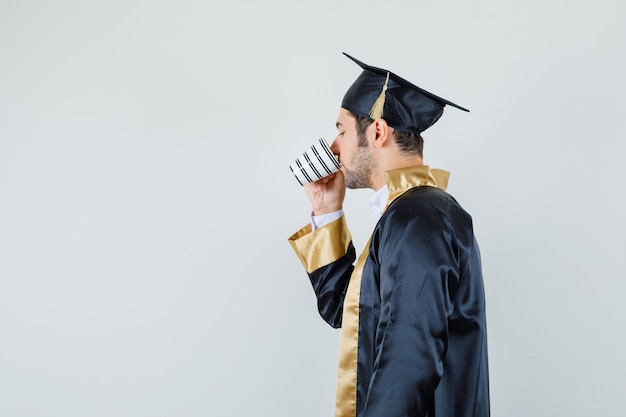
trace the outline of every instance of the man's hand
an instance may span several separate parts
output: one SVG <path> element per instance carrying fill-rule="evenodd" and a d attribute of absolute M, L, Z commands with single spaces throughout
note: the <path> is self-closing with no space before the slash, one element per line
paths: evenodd
<path fill-rule="evenodd" d="M 314 215 L 321 215 L 333 212 L 341 209 L 345 195 L 345 185 L 343 172 L 339 171 L 329 176 L 321 179 L 315 182 L 305 185 L 304 188 L 312 204 Z"/>

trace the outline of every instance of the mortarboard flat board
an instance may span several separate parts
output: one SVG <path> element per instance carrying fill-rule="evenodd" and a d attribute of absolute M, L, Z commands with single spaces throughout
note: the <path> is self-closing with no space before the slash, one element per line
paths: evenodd
<path fill-rule="evenodd" d="M 469 112 L 469 110 L 429 92 L 413 84 L 390 71 L 368 65 L 345 53 L 343 54 L 361 67 L 363 71 L 346 93 L 342 101 L 342 107 L 361 117 L 368 117 L 374 120 L 381 117 L 385 119 L 390 126 L 402 131 L 419 133 L 431 126 L 441 117 L 445 104 Z"/>

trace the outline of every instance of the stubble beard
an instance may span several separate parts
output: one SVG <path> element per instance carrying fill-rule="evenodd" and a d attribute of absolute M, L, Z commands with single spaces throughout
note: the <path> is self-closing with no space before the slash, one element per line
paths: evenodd
<path fill-rule="evenodd" d="M 364 146 L 359 146 L 356 153 L 350 161 L 350 165 L 356 167 L 352 170 L 350 170 L 344 165 L 345 184 L 346 188 L 353 189 L 372 188 L 371 179 L 371 175 L 375 167 L 375 163 L 367 144 Z"/>

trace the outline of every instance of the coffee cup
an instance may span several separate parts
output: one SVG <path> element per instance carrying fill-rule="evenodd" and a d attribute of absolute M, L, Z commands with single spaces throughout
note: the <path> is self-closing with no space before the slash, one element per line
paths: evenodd
<path fill-rule="evenodd" d="M 340 166 L 337 158 L 332 152 L 329 145 L 323 137 L 316 141 L 298 158 L 290 165 L 290 169 L 297 180 L 302 186 L 317 181 L 334 173 L 340 170 Z"/>

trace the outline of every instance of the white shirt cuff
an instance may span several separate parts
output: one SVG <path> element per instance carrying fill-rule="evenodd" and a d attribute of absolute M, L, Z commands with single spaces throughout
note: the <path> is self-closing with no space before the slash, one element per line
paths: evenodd
<path fill-rule="evenodd" d="M 340 218 L 344 214 L 342 208 L 340 210 L 333 212 L 317 216 L 311 214 L 311 221 L 312 229 L 315 230 L 332 222 Z"/>

